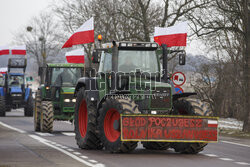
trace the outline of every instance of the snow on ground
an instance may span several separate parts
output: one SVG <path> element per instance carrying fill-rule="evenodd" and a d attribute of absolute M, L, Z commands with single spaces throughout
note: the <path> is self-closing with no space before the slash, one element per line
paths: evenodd
<path fill-rule="evenodd" d="M 220 118 L 218 123 L 220 131 L 221 130 L 227 130 L 238 131 L 242 131 L 243 127 L 243 121 L 240 121 L 236 119 L 232 118 Z"/>

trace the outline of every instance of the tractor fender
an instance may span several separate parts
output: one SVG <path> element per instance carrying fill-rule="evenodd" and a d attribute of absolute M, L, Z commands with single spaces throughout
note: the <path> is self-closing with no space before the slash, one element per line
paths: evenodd
<path fill-rule="evenodd" d="M 30 90 L 32 89 L 28 88 L 25 88 L 25 99 L 24 99 L 26 103 L 30 95 L 31 91 Z"/>
<path fill-rule="evenodd" d="M 186 93 L 174 94 L 173 97 L 173 101 L 174 101 L 180 98 L 187 97 L 194 95 L 197 95 L 197 93 L 193 92 L 184 92 Z"/>
<path fill-rule="evenodd" d="M 97 78 L 95 77 L 83 77 L 79 79 L 76 86 L 74 94 L 75 98 L 76 97 L 79 90 L 84 87 L 87 94 L 87 98 L 91 100 L 89 101 L 99 101 L 99 93 L 98 89 Z"/>
<path fill-rule="evenodd" d="M 113 94 L 106 94 L 97 104 L 97 110 L 101 108 L 102 104 L 109 96 L 121 94 L 129 94 L 132 92 L 128 91 L 116 91 L 118 92 L 114 92 Z"/>

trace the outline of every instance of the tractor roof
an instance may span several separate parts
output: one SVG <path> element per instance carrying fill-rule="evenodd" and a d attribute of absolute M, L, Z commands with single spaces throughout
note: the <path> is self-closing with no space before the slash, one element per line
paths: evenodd
<path fill-rule="evenodd" d="M 48 63 L 48 65 L 47 63 L 48 67 L 54 67 L 69 68 L 71 67 L 76 68 L 83 68 L 84 66 L 84 64 L 80 64 L 68 63 Z"/>
<path fill-rule="evenodd" d="M 139 42 L 125 41 L 121 41 L 119 42 L 120 41 L 116 42 L 117 45 L 119 49 L 130 50 L 155 50 L 160 46 L 156 43 L 152 42 Z M 106 43 L 101 45 L 103 46 L 101 47 L 106 48 L 111 48 L 113 47 L 113 43 Z"/>
<path fill-rule="evenodd" d="M 22 73 L 8 73 L 9 75 L 14 76 L 24 76 L 24 74 Z"/>

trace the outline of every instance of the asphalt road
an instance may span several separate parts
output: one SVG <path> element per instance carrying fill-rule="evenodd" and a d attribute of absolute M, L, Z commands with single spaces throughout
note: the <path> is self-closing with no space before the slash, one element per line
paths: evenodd
<path fill-rule="evenodd" d="M 33 118 L 27 117 L 23 117 L 23 110 L 19 109 L 7 113 L 6 117 L 0 117 L 0 167 L 25 166 L 52 166 L 69 167 L 80 166 L 115 167 L 119 166 L 124 167 L 178 167 L 182 166 L 189 167 L 199 166 L 206 167 L 225 167 L 246 166 L 250 166 L 250 139 L 242 139 L 225 137 L 221 137 L 218 143 L 209 144 L 202 152 L 196 155 L 189 155 L 176 153 L 171 149 L 164 151 L 158 151 L 146 150 L 139 144 L 136 150 L 128 154 L 112 154 L 103 150 L 83 150 L 78 148 L 74 138 L 73 127 L 72 123 L 56 121 L 54 123 L 54 133 L 37 133 L 33 131 Z"/>

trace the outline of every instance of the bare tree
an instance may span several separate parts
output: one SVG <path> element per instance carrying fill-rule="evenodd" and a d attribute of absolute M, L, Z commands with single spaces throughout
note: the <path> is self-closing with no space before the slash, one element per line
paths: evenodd
<path fill-rule="evenodd" d="M 27 52 L 29 57 L 34 59 L 38 66 L 41 66 L 49 61 L 53 61 L 57 59 L 56 55 L 59 53 L 61 44 L 59 39 L 63 37 L 60 35 L 59 26 L 55 21 L 51 14 L 47 13 L 42 13 L 37 17 L 32 18 L 30 22 L 22 31 L 18 32 L 16 36 L 15 37 L 15 43 L 25 44 L 27 48 Z"/>

